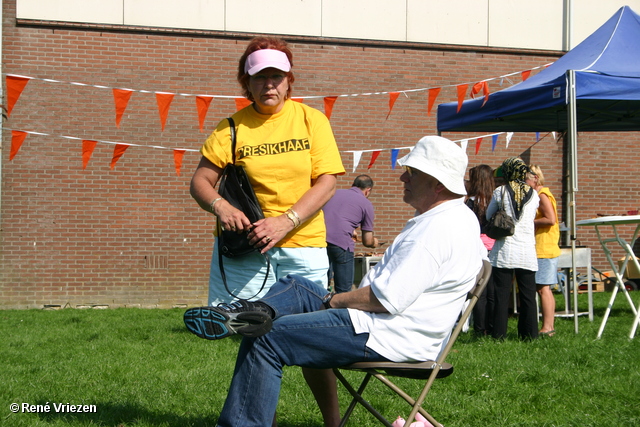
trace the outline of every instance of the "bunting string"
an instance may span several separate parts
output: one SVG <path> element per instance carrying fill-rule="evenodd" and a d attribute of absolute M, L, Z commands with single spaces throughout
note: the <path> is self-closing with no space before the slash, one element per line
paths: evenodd
<path fill-rule="evenodd" d="M 111 90 L 113 93 L 116 106 L 116 125 L 119 129 L 122 116 L 132 93 L 155 94 L 157 100 L 162 130 L 164 130 L 169 108 L 174 96 L 187 97 L 196 97 L 198 116 L 201 129 L 209 104 L 213 98 L 234 99 L 238 110 L 247 104 L 248 100 L 241 96 L 210 94 L 173 93 L 168 92 L 114 87 L 102 85 L 37 77 L 5 73 L 7 89 L 7 115 L 9 116 L 22 91 L 30 80 L 37 80 L 49 83 L 65 84 Z M 513 83 L 510 77 L 519 75 L 524 82 L 534 70 L 538 70 L 548 67 L 550 63 L 527 70 L 514 72 L 507 74 L 482 80 L 478 82 L 469 82 L 437 87 L 428 87 L 390 91 L 373 92 L 335 95 L 315 95 L 296 97 L 295 100 L 302 102 L 306 99 L 324 99 L 325 109 L 325 114 L 330 118 L 334 104 L 338 98 L 364 96 L 389 95 L 389 111 L 387 115 L 387 120 L 400 93 L 408 97 L 408 93 L 428 92 L 428 107 L 427 112 L 429 116 L 437 96 L 443 88 L 455 87 L 457 91 L 458 106 L 459 110 L 466 95 L 468 87 L 472 87 L 470 95 L 472 99 L 482 89 L 486 104 L 490 95 L 488 82 L 499 80 L 501 87 L 505 81 Z"/>
<path fill-rule="evenodd" d="M 404 94 L 428 91 L 432 89 L 440 89 L 450 87 L 457 87 L 463 84 L 471 85 L 475 84 L 500 80 L 499 86 L 503 86 L 505 79 L 508 83 L 513 84 L 513 82 L 509 77 L 520 75 L 523 81 L 530 76 L 533 71 L 543 69 L 552 64 L 549 63 L 523 71 L 518 71 L 495 77 L 493 77 L 477 81 L 431 87 L 374 92 L 344 94 L 336 95 L 312 95 L 295 97 L 301 99 L 323 99 L 329 97 L 349 97 L 366 96 Z M 118 90 L 148 94 L 166 94 L 169 92 L 163 91 L 156 91 L 141 89 L 134 89 L 113 87 L 102 85 L 66 81 L 47 78 L 43 78 L 5 73 L 4 76 L 16 79 L 38 80 L 50 83 L 56 83 L 90 87 L 101 89 Z M 229 99 L 243 98 L 245 97 L 234 95 L 205 94 L 175 93 L 176 96 L 189 97 L 196 97 L 200 96 L 205 97 Z"/>
<path fill-rule="evenodd" d="M 175 148 L 156 145 L 145 145 L 104 140 L 93 140 L 67 135 L 54 135 L 42 132 L 18 130 L 2 128 L 12 133 L 12 139 L 9 161 L 13 160 L 28 135 L 55 137 L 82 142 L 82 170 L 86 168 L 97 143 L 114 145 L 114 154 L 109 168 L 114 169 L 117 162 L 129 147 L 142 147 L 151 149 L 172 150 L 174 157 L 174 163 L 177 175 L 180 176 L 180 169 L 183 157 L 186 152 L 200 153 L 200 149 Z M 411 150 L 414 146 L 405 146 L 385 149 L 381 148 L 362 150 L 346 150 L 345 153 L 351 153 L 353 157 L 353 172 L 355 172 L 364 153 L 372 153 L 367 169 L 371 169 L 382 151 L 391 151 L 391 168 L 395 169 L 397 156 L 401 150 Z M 479 154 L 480 144 L 484 138 L 492 138 L 492 150 L 494 152 L 499 135 L 506 135 L 506 148 L 509 144 L 514 132 L 499 132 L 464 139 L 454 140 L 466 152 L 469 140 L 476 139 L 475 154 Z M 550 135 L 556 140 L 556 132 L 550 132 L 543 136 L 536 134 L 536 143 Z"/>
<path fill-rule="evenodd" d="M 92 140 L 66 135 L 54 135 L 41 132 L 17 130 L 2 127 L 3 129 L 12 133 L 12 137 L 10 155 L 11 162 L 20 149 L 27 136 L 32 135 L 62 138 L 75 141 L 81 141 L 82 145 L 81 155 L 82 161 L 82 170 L 86 169 L 92 154 L 97 144 L 100 143 L 114 145 L 114 151 L 110 165 L 110 169 L 114 169 L 117 162 L 124 154 L 129 147 L 141 147 L 154 149 L 171 150 L 173 153 L 175 170 L 177 175 L 180 176 L 183 156 L 186 152 L 200 152 L 196 149 L 174 148 L 156 145 L 143 145 L 132 143 L 117 142 L 105 140 Z"/>
<path fill-rule="evenodd" d="M 207 111 L 213 98 L 234 99 L 237 110 L 247 107 L 251 102 L 242 96 L 214 95 L 164 92 L 137 89 L 117 88 L 101 85 L 73 82 L 13 74 L 5 74 L 7 90 L 7 117 L 11 113 L 22 92 L 30 80 L 39 80 L 45 82 L 112 90 L 116 109 L 116 127 L 120 128 L 120 123 L 132 93 L 136 92 L 155 95 L 161 122 L 161 129 L 163 132 L 171 103 L 175 96 L 195 97 L 200 130 L 202 132 Z M 520 75 L 523 81 L 530 77 L 532 71 L 548 67 L 550 63 L 541 66 L 479 81 L 438 87 L 407 89 L 398 91 L 335 95 L 331 96 L 315 95 L 291 98 L 295 101 L 302 102 L 306 99 L 324 98 L 325 115 L 330 119 L 335 102 L 341 97 L 349 97 L 383 95 L 389 95 L 389 109 L 385 119 L 388 119 L 400 94 L 408 98 L 408 93 L 428 91 L 428 105 L 427 114 L 429 115 L 442 88 L 455 87 L 457 92 L 458 106 L 459 111 L 466 96 L 467 90 L 471 84 L 470 98 L 482 92 L 485 104 L 490 95 L 488 82 L 499 80 L 501 87 L 505 80 L 512 84 L 511 76 Z M 56 135 L 61 138 L 82 141 L 82 168 L 86 168 L 96 144 L 101 143 L 114 145 L 114 152 L 110 166 L 113 169 L 128 147 L 133 146 L 157 149 L 172 150 L 177 174 L 179 175 L 183 156 L 187 152 L 199 152 L 199 150 L 98 140 L 91 140 L 70 136 Z M 57 136 L 40 132 L 16 130 L 3 128 L 12 132 L 12 141 L 10 160 L 12 160 L 18 152 L 27 135 Z M 469 139 L 476 139 L 475 154 L 479 154 L 482 138 L 492 137 L 492 152 L 495 149 L 498 137 L 502 132 L 455 141 L 466 151 Z M 373 153 L 367 169 L 373 166 L 383 149 L 371 149 L 369 150 L 350 150 L 354 159 L 353 171 L 355 172 L 363 153 L 368 152 Z M 392 168 L 395 168 L 395 160 L 400 150 L 411 149 L 411 147 L 391 148 Z M 507 148 L 514 133 L 508 132 L 506 139 Z M 536 141 L 540 141 L 540 136 L 536 133 Z"/>

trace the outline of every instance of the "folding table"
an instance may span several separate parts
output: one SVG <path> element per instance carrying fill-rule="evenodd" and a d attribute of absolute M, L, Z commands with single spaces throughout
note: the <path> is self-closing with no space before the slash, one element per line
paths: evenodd
<path fill-rule="evenodd" d="M 631 216 L 610 216 L 578 221 L 576 223 L 577 226 L 594 226 L 599 241 L 602 247 L 606 257 L 616 277 L 616 284 L 614 288 L 601 325 L 597 335 L 597 339 L 601 337 L 613 304 L 615 300 L 618 290 L 621 290 L 625 295 L 634 315 L 634 320 L 629 337 L 633 339 L 640 319 L 640 305 L 636 308 L 628 292 L 625 287 L 622 275 L 625 270 L 629 261 L 632 261 L 639 270 L 640 266 L 630 244 L 619 235 L 617 225 L 635 224 L 636 226 L 631 242 L 635 241 L 640 231 L 640 215 L 633 215 Z M 612 243 L 616 243 L 624 250 L 625 254 L 622 264 L 619 267 L 612 257 L 611 252 L 607 245 Z M 601 236 L 600 227 L 611 227 L 615 237 L 605 239 Z"/>
<path fill-rule="evenodd" d="M 558 259 L 558 263 L 557 268 L 567 270 L 577 267 L 585 267 L 587 272 L 588 317 L 590 321 L 593 321 L 593 285 L 592 278 L 591 249 L 586 247 L 575 247 L 575 254 L 572 258 L 571 247 L 560 246 L 561 253 Z M 573 290 L 570 284 L 569 274 L 567 274 L 567 283 L 565 284 L 563 292 L 565 301 L 565 307 L 564 312 L 560 311 L 556 311 L 555 317 L 563 317 L 578 316 L 585 313 L 578 312 L 577 299 L 578 286 L 573 285 Z M 570 296 L 571 291 L 574 295 L 574 307 L 571 307 Z M 578 332 L 576 326 L 576 333 Z"/>

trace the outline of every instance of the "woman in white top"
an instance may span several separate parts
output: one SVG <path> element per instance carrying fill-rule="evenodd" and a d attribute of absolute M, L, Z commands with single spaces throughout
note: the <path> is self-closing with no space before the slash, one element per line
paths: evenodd
<path fill-rule="evenodd" d="M 492 329 L 492 337 L 500 339 L 506 337 L 510 294 L 514 275 L 518 284 L 520 304 L 518 326 L 518 334 L 521 339 L 533 339 L 538 337 L 538 323 L 535 298 L 536 290 L 535 273 L 538 269 L 537 262 L 534 222 L 539 203 L 539 195 L 526 182 L 529 167 L 517 156 L 505 160 L 500 168 L 506 183 L 495 190 L 486 212 L 488 219 L 504 204 L 506 213 L 515 220 L 515 231 L 513 235 L 496 240 L 488 258 L 493 266 L 492 275 L 494 286 L 494 309 Z"/>

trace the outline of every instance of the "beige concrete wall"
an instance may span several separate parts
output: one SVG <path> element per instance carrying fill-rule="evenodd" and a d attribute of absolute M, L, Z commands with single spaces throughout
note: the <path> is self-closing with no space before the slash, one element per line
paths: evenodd
<path fill-rule="evenodd" d="M 452 44 L 533 49 L 562 50 L 563 42 L 565 1 L 570 1 L 572 6 L 571 47 L 576 45 L 601 25 L 623 5 L 628 5 L 640 14 L 640 0 L 540 0 L 535 1 L 493 0 L 282 0 L 267 2 L 260 0 L 17 0 L 17 19 L 27 19 L 210 30 L 256 33 L 283 34 L 323 37 Z"/>

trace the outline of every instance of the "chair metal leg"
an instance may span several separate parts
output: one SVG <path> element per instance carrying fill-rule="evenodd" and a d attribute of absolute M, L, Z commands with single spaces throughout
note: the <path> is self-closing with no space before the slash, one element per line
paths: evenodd
<path fill-rule="evenodd" d="M 373 408 L 371 404 L 362 397 L 365 388 L 373 376 L 412 406 L 410 414 L 405 424 L 410 425 L 419 411 L 430 423 L 437 427 L 443 427 L 426 411 L 421 407 L 433 383 L 440 373 L 444 373 L 441 377 L 448 376 L 451 372 L 442 372 L 448 354 L 469 317 L 479 297 L 485 288 L 491 276 L 492 268 L 486 259 L 476 279 L 476 285 L 469 293 L 467 297 L 469 303 L 463 310 L 449 338 L 436 361 L 425 362 L 418 364 L 386 362 L 364 362 L 344 367 L 342 369 L 361 372 L 365 374 L 364 378 L 357 392 L 341 373 L 339 367 L 333 370 L 336 376 L 353 398 L 340 423 L 340 427 L 344 427 L 356 405 L 360 403 L 386 427 L 392 427 L 392 424 Z M 385 374 L 394 377 L 404 377 L 424 380 L 426 374 L 429 374 L 427 381 L 422 390 L 419 397 L 415 400 L 390 380 L 386 378 Z M 447 363 L 447 370 L 453 369 Z M 640 324 L 640 314 L 636 320 Z M 398 369 L 405 370 L 402 374 Z"/>
<path fill-rule="evenodd" d="M 436 427 L 442 427 L 442 425 L 436 420 L 421 406 L 426 397 L 426 395 L 437 375 L 437 371 L 430 376 L 429 381 L 423 390 L 418 400 L 414 399 L 391 381 L 381 374 L 373 374 L 377 379 L 396 393 L 400 397 L 413 407 L 413 409 L 407 420 L 407 425 L 414 421 L 416 413 L 419 412 L 430 422 Z M 418 405 L 417 402 L 421 402 Z"/>
<path fill-rule="evenodd" d="M 357 391 L 351 385 L 337 368 L 334 371 L 337 378 L 342 383 L 353 398 L 349 406 L 342 417 L 339 427 L 344 427 L 356 406 L 359 402 L 364 407 L 384 425 L 387 427 L 392 427 L 392 424 L 366 400 L 361 395 L 372 377 L 374 377 L 397 394 L 398 396 L 402 398 L 414 408 L 409 416 L 408 421 L 414 422 L 416 413 L 419 412 L 430 422 L 436 427 L 442 427 L 442 425 L 429 414 L 421 405 L 424 400 L 430 387 L 423 391 L 419 399 L 414 399 L 382 374 L 374 372 L 367 372 Z M 432 375 L 434 379 L 438 372 Z M 420 405 L 415 405 L 418 400 Z"/>
<path fill-rule="evenodd" d="M 373 375 L 371 373 L 367 373 L 357 391 L 353 388 L 339 371 L 338 369 L 334 369 L 334 372 L 339 381 L 344 385 L 347 390 L 353 397 L 353 398 L 349 406 L 341 420 L 339 427 L 344 427 L 357 403 L 359 403 L 364 407 L 382 423 L 386 427 L 393 427 L 391 423 L 383 416 L 367 401 L 361 395 Z"/>

